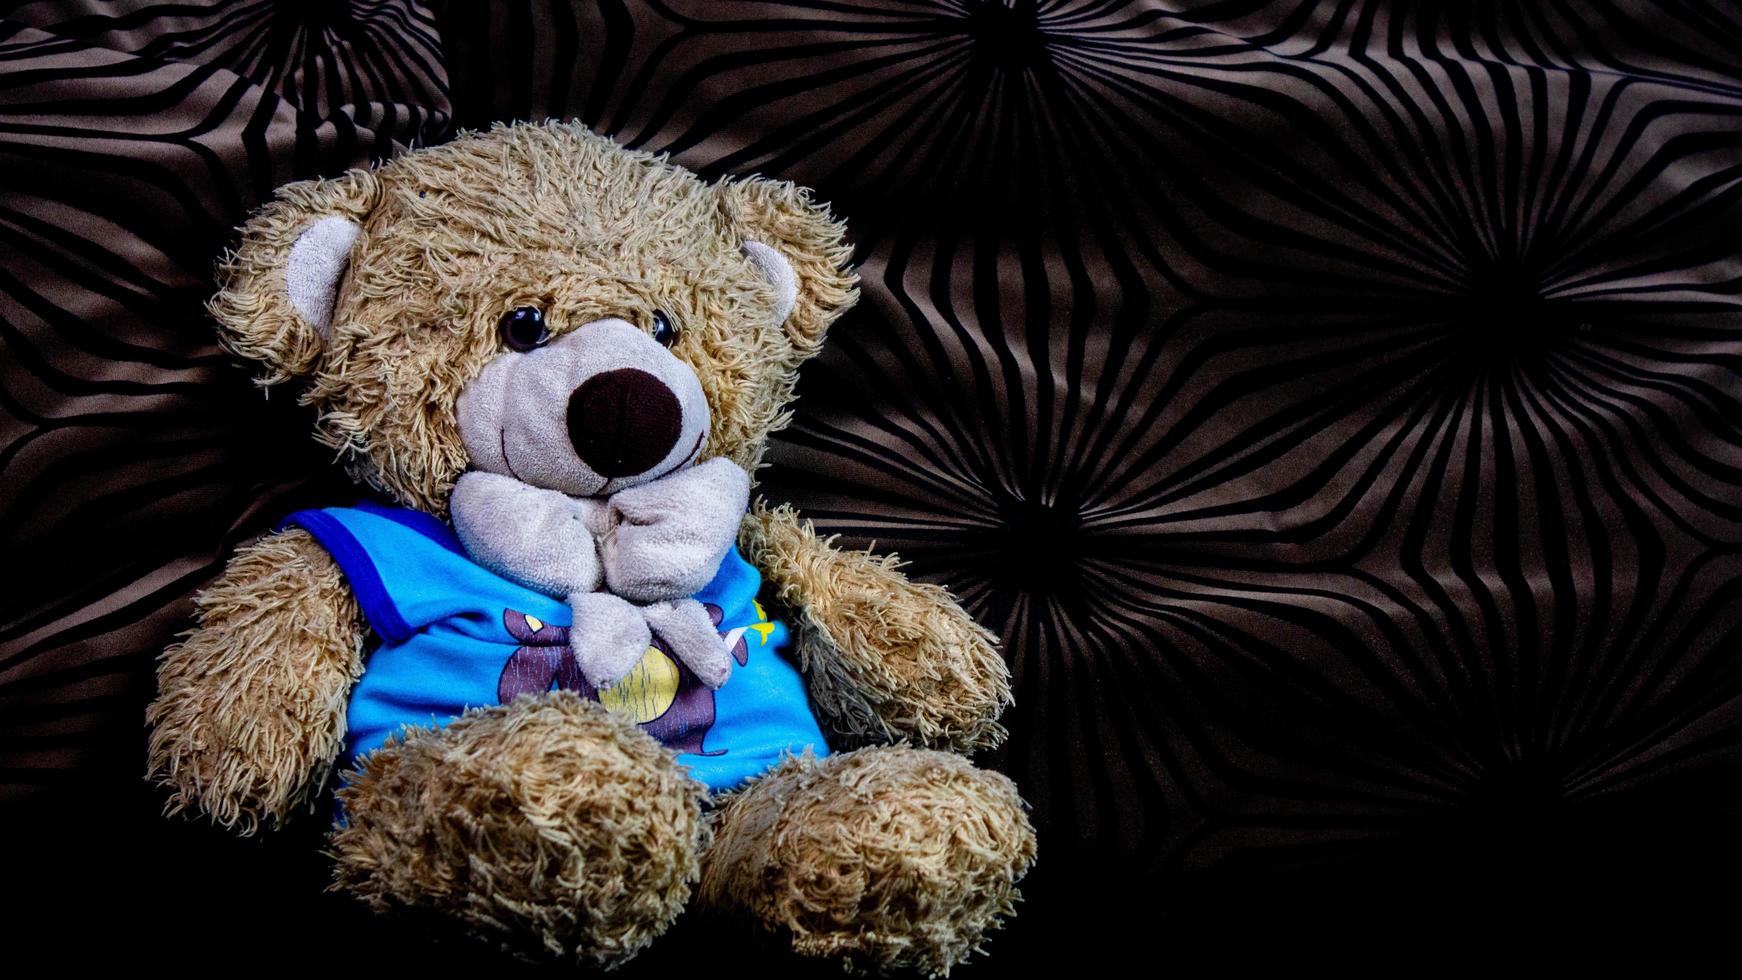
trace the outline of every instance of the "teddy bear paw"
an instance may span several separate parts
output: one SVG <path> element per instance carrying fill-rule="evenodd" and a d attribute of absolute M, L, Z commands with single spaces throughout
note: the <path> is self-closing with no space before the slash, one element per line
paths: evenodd
<path fill-rule="evenodd" d="M 629 959 L 665 930 L 684 907 L 698 873 L 705 787 L 690 778 L 652 738 L 595 704 L 567 691 L 470 711 L 444 728 L 411 728 L 365 757 L 338 793 L 344 816 L 332 835 L 338 886 L 380 911 L 407 915 L 447 929 L 458 923 L 474 935 L 522 957 L 610 967 Z"/>
<path fill-rule="evenodd" d="M 642 610 L 621 597 L 605 592 L 571 594 L 568 600 L 573 616 L 571 644 L 577 664 L 586 680 L 599 690 L 606 690 L 629 674 L 646 654 L 652 640 L 650 628 Z"/>
<path fill-rule="evenodd" d="M 840 959 L 851 968 L 876 972 L 910 968 L 936 977 L 961 964 L 1012 911 L 1019 895 L 1016 885 L 1035 859 L 1035 837 L 1014 784 L 1005 776 L 976 768 L 963 757 L 936 751 L 888 745 L 817 758 L 791 758 L 732 797 L 717 820 L 714 842 L 706 856 L 698 899 L 707 906 L 748 916 L 766 929 L 787 936 L 799 954 Z"/>
<path fill-rule="evenodd" d="M 684 662 L 709 689 L 718 689 L 729 679 L 733 665 L 732 657 L 706 608 L 694 598 L 648 604 L 642 610 L 648 624 L 679 660 Z"/>

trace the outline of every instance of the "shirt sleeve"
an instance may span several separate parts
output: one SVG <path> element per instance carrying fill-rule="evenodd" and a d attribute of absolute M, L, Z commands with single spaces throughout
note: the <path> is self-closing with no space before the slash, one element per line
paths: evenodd
<path fill-rule="evenodd" d="M 334 559 L 347 579 L 371 628 L 388 644 L 404 643 L 413 632 L 385 585 L 383 571 L 348 523 L 346 509 L 330 508 L 294 512 L 281 523 L 278 528 L 296 526 L 308 531 Z"/>

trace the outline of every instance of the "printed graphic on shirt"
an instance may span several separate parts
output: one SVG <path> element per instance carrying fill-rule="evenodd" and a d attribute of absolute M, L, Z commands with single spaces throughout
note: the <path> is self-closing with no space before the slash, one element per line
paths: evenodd
<path fill-rule="evenodd" d="M 520 645 L 506 661 L 498 683 L 497 697 L 504 704 L 525 693 L 542 693 L 553 689 L 570 690 L 599 703 L 614 714 L 628 718 L 676 753 L 706 756 L 724 755 L 728 750 L 706 750 L 704 741 L 715 720 L 715 692 L 704 685 L 657 634 L 637 665 L 620 681 L 602 693 L 588 683 L 577 666 L 572 644 L 576 640 L 574 629 L 549 624 L 517 610 L 505 609 L 503 625 Z M 754 604 L 758 621 L 720 634 L 740 667 L 749 662 L 748 633 L 756 633 L 764 646 L 773 628 L 759 602 Z M 704 603 L 717 629 L 725 616 L 723 610 L 713 603 Z"/>

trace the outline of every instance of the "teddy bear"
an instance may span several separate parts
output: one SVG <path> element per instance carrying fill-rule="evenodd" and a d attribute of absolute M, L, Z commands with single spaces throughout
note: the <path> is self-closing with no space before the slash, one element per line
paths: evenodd
<path fill-rule="evenodd" d="M 364 489 L 357 504 L 298 511 L 236 554 L 195 600 L 195 625 L 159 657 L 157 696 L 148 709 L 150 777 L 167 789 L 167 807 L 248 835 L 329 806 L 334 885 L 378 910 L 460 929 L 519 956 L 612 967 L 647 947 L 691 904 L 750 922 L 804 954 L 867 969 L 947 973 L 1011 913 L 1037 845 L 1015 784 L 965 757 L 1001 741 L 1010 680 L 994 640 L 941 586 L 909 580 L 892 557 L 839 548 L 790 508 L 754 495 L 753 479 L 772 433 L 788 422 L 798 370 L 858 296 L 843 226 L 802 187 L 758 176 L 706 182 L 663 157 L 628 149 L 573 122 L 500 125 L 337 177 L 291 183 L 244 225 L 209 307 L 227 349 L 259 366 L 261 385 L 294 384 L 318 431 Z"/>

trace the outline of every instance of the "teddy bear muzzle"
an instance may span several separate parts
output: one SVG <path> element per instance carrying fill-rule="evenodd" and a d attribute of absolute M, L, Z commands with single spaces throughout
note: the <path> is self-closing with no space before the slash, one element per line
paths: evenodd
<path fill-rule="evenodd" d="M 683 409 L 672 389 L 653 374 L 637 368 L 620 368 L 593 375 L 570 395 L 567 417 L 570 440 L 578 457 L 595 472 L 608 478 L 629 477 L 654 469 L 678 443 L 682 428 Z"/>
<path fill-rule="evenodd" d="M 574 496 L 600 496 L 657 479 L 695 461 L 704 447 L 711 417 L 701 385 L 692 369 L 642 329 L 618 318 L 589 322 L 534 350 L 499 353 L 464 390 L 459 401 L 459 422 L 471 467 Z"/>

